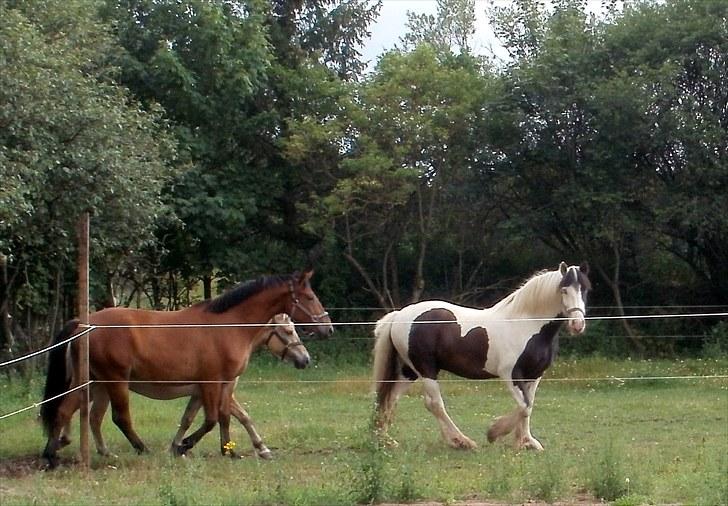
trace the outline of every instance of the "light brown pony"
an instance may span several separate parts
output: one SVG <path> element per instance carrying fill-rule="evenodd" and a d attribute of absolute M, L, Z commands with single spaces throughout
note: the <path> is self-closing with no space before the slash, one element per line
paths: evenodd
<path fill-rule="evenodd" d="M 133 428 L 129 407 L 129 386 L 141 390 L 162 381 L 173 387 L 196 385 L 206 418 L 200 428 L 182 441 L 183 452 L 191 448 L 220 421 L 222 431 L 228 430 L 233 403 L 232 386 L 246 365 L 256 337 L 264 324 L 277 313 L 300 314 L 299 322 L 311 321 L 330 333 L 330 320 L 310 285 L 311 271 L 284 276 L 267 276 L 241 284 L 217 298 L 177 311 L 152 311 L 124 308 L 112 308 L 93 313 L 89 323 L 96 328 L 89 335 L 89 363 L 91 380 L 100 382 L 111 404 L 113 420 L 138 452 L 146 451 L 146 447 Z M 68 442 L 60 435 L 80 405 L 81 397 L 78 391 L 50 400 L 79 385 L 78 372 L 79 357 L 78 341 L 54 348 L 49 356 L 49 363 L 41 415 L 48 438 L 43 454 L 51 467 L 57 466 L 57 450 Z M 71 321 L 53 341 L 59 344 L 79 330 L 77 321 Z M 218 382 L 228 382 L 230 386 L 224 390 Z M 234 324 L 257 324 L 261 325 L 239 327 Z M 70 361 L 65 355 L 70 350 Z"/>

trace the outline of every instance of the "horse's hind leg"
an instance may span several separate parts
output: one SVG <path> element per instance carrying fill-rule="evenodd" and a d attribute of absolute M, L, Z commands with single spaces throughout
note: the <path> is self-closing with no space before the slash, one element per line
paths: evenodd
<path fill-rule="evenodd" d="M 387 431 L 393 422 L 394 418 L 394 412 L 399 399 L 412 385 L 416 376 L 409 378 L 399 374 L 391 380 L 387 380 L 382 382 L 377 385 L 377 389 L 375 423 L 376 429 L 380 436 L 385 437 L 387 444 L 391 446 L 398 446 L 397 441 L 387 435 Z M 402 366 L 398 361 L 398 369 Z"/>
<path fill-rule="evenodd" d="M 110 401 L 106 388 L 98 384 L 91 384 L 91 395 L 92 401 L 89 416 L 90 427 L 93 435 L 97 451 L 101 456 L 113 456 L 106 446 L 101 430 L 102 422 L 109 405 Z"/>
<path fill-rule="evenodd" d="M 243 426 L 247 432 L 257 455 L 263 459 L 268 459 L 272 458 L 272 453 L 268 447 L 264 443 L 254 426 L 250 417 L 243 407 L 239 403 L 235 397 L 231 395 L 231 415 L 235 417 Z"/>
<path fill-rule="evenodd" d="M 423 378 L 423 382 L 425 402 L 426 407 L 436 418 L 440 426 L 443 438 L 452 447 L 460 449 L 473 449 L 477 447 L 475 442 L 463 434 L 453 422 L 447 413 L 445 409 L 440 390 L 439 385 L 436 380 L 428 378 Z"/>
<path fill-rule="evenodd" d="M 47 443 L 43 452 L 43 456 L 48 462 L 49 468 L 54 469 L 58 464 L 57 451 L 68 444 L 64 440 L 64 436 L 63 432 L 69 427 L 70 421 L 75 411 L 79 409 L 81 400 L 81 396 L 80 392 L 72 392 L 63 398 L 58 409 L 53 425 L 48 436 Z"/>
<path fill-rule="evenodd" d="M 112 419 L 134 448 L 140 453 L 147 452 L 146 447 L 133 428 L 129 407 L 129 395 L 128 384 L 124 381 L 106 383 L 106 387 L 109 399 L 110 399 L 112 408 Z"/>

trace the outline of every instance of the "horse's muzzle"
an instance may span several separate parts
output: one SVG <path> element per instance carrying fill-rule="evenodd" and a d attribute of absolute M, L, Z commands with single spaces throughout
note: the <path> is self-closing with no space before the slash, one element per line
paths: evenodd
<path fill-rule="evenodd" d="M 294 360 L 294 366 L 298 369 L 303 369 L 307 367 L 310 363 L 310 355 L 306 354 L 300 357 L 296 357 Z"/>
<path fill-rule="evenodd" d="M 567 324 L 567 328 L 569 333 L 573 336 L 574 335 L 582 334 L 585 330 L 586 326 L 586 323 L 583 317 L 577 317 L 579 318 L 570 319 Z"/>

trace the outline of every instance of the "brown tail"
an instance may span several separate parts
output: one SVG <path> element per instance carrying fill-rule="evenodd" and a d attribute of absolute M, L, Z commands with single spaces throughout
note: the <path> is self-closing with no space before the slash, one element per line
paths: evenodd
<path fill-rule="evenodd" d="M 45 401 L 41 406 L 40 413 L 46 435 L 48 435 L 52 429 L 62 398 L 58 396 L 69 389 L 71 382 L 71 376 L 67 368 L 66 352 L 70 343 L 66 343 L 49 351 L 48 367 L 43 399 Z M 79 320 L 71 320 L 64 327 L 55 337 L 50 344 L 56 344 L 69 338 L 78 327 Z"/>
<path fill-rule="evenodd" d="M 375 389 L 377 395 L 376 400 L 377 410 L 379 411 L 389 405 L 389 399 L 395 384 L 394 381 L 398 379 L 398 360 L 397 353 L 393 345 L 391 338 L 391 323 L 398 311 L 394 311 L 387 314 L 377 322 L 374 332 L 376 339 L 373 352 L 374 354 L 373 377 Z"/>

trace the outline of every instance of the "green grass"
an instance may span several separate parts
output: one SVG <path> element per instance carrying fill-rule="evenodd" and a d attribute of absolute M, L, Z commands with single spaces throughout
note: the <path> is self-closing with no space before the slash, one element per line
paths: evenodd
<path fill-rule="evenodd" d="M 547 373 L 547 378 L 580 379 L 576 381 L 544 381 L 538 391 L 531 428 L 547 449 L 544 453 L 515 452 L 506 441 L 488 445 L 484 434 L 494 418 L 513 409 L 513 402 L 502 383 L 462 381 L 443 374 L 442 388 L 448 412 L 461 429 L 481 446 L 473 452 L 453 451 L 442 442 L 434 418 L 424 409 L 417 386 L 400 402 L 391 434 L 401 444 L 396 448 L 382 448 L 370 436 L 372 398 L 365 359 L 333 358 L 321 347 L 317 366 L 301 372 L 257 354 L 239 385 L 237 396 L 247 407 L 266 443 L 274 450 L 274 461 L 262 461 L 253 457 L 246 433 L 235 421 L 232 436 L 245 457 L 235 461 L 219 456 L 217 429 L 203 439 L 187 459 L 173 458 L 166 452 L 186 400 L 155 401 L 133 396 L 132 413 L 137 430 L 152 451 L 137 456 L 107 415 L 103 428 L 109 446 L 118 458 L 93 457 L 89 474 L 69 465 L 50 473 L 21 468 L 41 451 L 45 441 L 34 410 L 0 421 L 0 500 L 3 506 L 20 504 L 279 505 L 333 505 L 386 501 L 390 502 L 484 500 L 500 502 L 606 500 L 622 505 L 675 503 L 715 505 L 728 502 L 728 379 L 703 379 L 622 381 L 593 379 L 611 377 L 714 375 L 728 372 L 728 360 L 651 361 L 563 360 Z M 17 379 L 0 381 L 0 415 L 38 400 L 43 378 Z M 61 455 L 74 456 L 76 442 Z"/>

